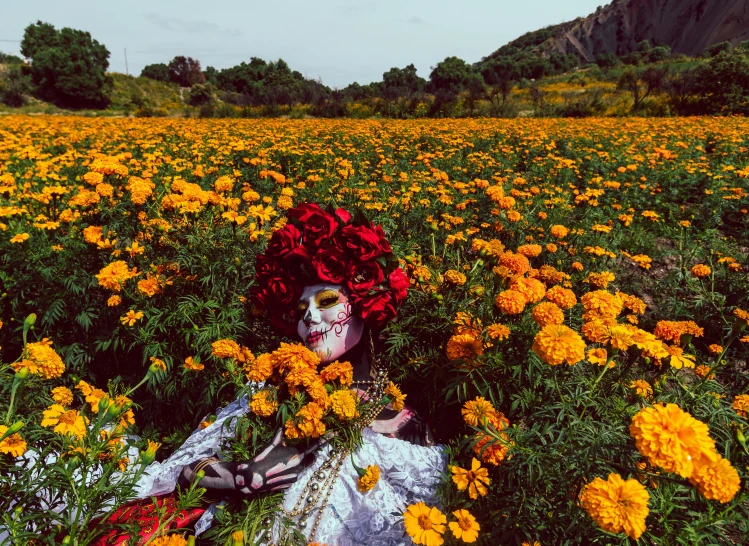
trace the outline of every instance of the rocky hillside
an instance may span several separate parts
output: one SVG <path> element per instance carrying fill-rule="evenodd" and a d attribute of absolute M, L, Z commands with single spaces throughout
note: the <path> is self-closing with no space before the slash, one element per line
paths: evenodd
<path fill-rule="evenodd" d="M 507 46 L 531 47 L 548 55 L 554 53 L 575 54 L 587 61 L 592 61 L 602 53 L 607 52 L 623 55 L 630 53 L 641 40 L 648 40 L 654 45 L 669 45 L 675 53 L 694 55 L 702 53 L 708 46 L 725 41 L 736 43 L 749 39 L 749 0 L 614 0 L 611 4 L 599 8 L 594 14 L 529 34 L 513 42 Z"/>

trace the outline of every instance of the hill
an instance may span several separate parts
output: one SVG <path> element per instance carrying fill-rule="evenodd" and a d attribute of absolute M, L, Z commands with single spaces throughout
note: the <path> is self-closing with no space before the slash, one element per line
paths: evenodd
<path fill-rule="evenodd" d="M 615 0 L 607 6 L 601 7 L 593 14 L 526 34 L 495 51 L 488 58 L 501 57 L 521 51 L 540 53 L 547 57 L 556 54 L 573 54 L 590 63 L 603 53 L 611 53 L 621 56 L 631 53 L 641 41 L 647 40 L 654 45 L 668 45 L 673 52 L 689 55 L 702 54 L 711 45 L 726 41 L 736 44 L 749 38 L 749 2 L 745 0 Z"/>

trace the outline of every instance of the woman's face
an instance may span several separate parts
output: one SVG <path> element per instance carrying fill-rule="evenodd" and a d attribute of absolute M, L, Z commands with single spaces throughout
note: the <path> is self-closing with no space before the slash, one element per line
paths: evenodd
<path fill-rule="evenodd" d="M 321 283 L 305 287 L 302 295 L 297 304 L 298 334 L 307 348 L 317 353 L 323 363 L 332 362 L 358 344 L 362 336 L 364 328 L 364 321 L 359 317 L 352 314 L 352 308 L 347 295 L 346 289 L 340 285 L 325 283 Z"/>

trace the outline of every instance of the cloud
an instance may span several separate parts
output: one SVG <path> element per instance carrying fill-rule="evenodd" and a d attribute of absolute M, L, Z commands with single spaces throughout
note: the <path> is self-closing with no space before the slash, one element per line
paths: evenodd
<path fill-rule="evenodd" d="M 424 21 L 424 20 L 417 16 L 413 16 L 405 20 L 405 22 L 409 24 L 415 25 L 419 25 L 430 26 L 429 24 Z"/>
<path fill-rule="evenodd" d="M 163 30 L 171 32 L 193 34 L 218 34 L 234 36 L 242 36 L 242 31 L 238 29 L 226 28 L 221 27 L 215 23 L 204 21 L 185 20 L 177 17 L 167 17 L 154 13 L 148 13 L 143 16 L 157 27 Z"/>

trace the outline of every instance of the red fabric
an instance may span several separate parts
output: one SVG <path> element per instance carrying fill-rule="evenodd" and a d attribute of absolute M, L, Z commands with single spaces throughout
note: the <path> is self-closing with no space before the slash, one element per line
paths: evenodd
<path fill-rule="evenodd" d="M 151 497 L 130 502 L 117 509 L 114 513 L 107 518 L 106 524 L 137 524 L 140 528 L 139 535 L 133 536 L 125 530 L 115 529 L 105 534 L 91 544 L 95 546 L 136 546 L 144 544 L 154 535 L 159 526 L 159 517 Z M 163 527 L 162 531 L 189 527 L 195 523 L 206 510 L 202 508 L 194 508 L 187 510 L 181 510 L 168 524 Z M 166 510 L 161 521 L 169 519 L 177 510 L 177 495 L 173 493 L 156 498 L 158 507 Z M 93 521 L 91 525 L 102 525 L 101 519 Z"/>

